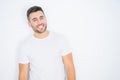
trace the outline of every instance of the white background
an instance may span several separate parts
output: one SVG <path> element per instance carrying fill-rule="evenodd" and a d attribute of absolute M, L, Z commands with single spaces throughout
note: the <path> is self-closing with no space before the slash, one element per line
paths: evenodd
<path fill-rule="evenodd" d="M 16 48 L 22 39 L 23 40 L 27 35 L 31 34 L 31 30 L 29 26 L 28 28 L 26 17 L 26 10 L 30 7 L 34 5 L 38 5 L 42 6 L 44 10 L 47 17 L 48 23 L 48 27 L 49 29 L 60 33 L 65 35 L 67 37 L 71 44 L 73 48 L 73 52 L 74 60 L 76 71 L 77 80 L 120 80 L 120 1 L 118 0 L 0 0 L 0 80 L 17 80 L 18 74 L 18 70 L 16 60 Z"/>

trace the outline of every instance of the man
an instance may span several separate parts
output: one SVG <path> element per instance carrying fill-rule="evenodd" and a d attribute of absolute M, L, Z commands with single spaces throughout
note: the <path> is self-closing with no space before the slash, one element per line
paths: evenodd
<path fill-rule="evenodd" d="M 19 80 L 66 80 L 67 77 L 67 80 L 75 80 L 75 71 L 72 58 L 72 53 L 70 47 L 69 47 L 67 42 L 63 36 L 54 32 L 47 30 L 47 24 L 46 17 L 44 13 L 44 12 L 41 7 L 37 6 L 32 6 L 34 7 L 29 8 L 27 12 L 28 23 L 31 27 L 35 33 L 31 36 L 20 46 L 19 51 L 19 59 L 18 57 L 19 65 Z"/>

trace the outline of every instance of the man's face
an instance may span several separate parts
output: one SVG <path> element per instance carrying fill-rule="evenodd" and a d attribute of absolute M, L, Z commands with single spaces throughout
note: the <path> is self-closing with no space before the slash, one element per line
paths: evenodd
<path fill-rule="evenodd" d="M 38 12 L 34 12 L 29 15 L 29 22 L 28 22 L 30 26 L 31 26 L 34 31 L 34 32 L 38 33 L 42 33 L 46 31 L 47 27 L 47 23 L 46 18 L 42 11 L 36 11 Z"/>

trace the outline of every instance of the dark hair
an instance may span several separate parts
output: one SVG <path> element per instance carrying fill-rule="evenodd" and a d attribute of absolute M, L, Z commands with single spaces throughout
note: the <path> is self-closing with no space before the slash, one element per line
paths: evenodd
<path fill-rule="evenodd" d="M 32 6 L 34 7 L 30 7 L 27 11 L 27 18 L 29 21 L 29 15 L 34 12 L 41 11 L 43 12 L 44 15 L 44 13 L 43 9 L 39 6 Z"/>

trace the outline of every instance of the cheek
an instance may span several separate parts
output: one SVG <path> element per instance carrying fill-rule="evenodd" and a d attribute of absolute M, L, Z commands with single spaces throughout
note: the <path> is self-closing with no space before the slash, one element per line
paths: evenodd
<path fill-rule="evenodd" d="M 44 24 L 46 24 L 46 21 L 41 22 Z"/>
<path fill-rule="evenodd" d="M 42 22 L 45 23 L 47 22 L 46 19 L 43 19 Z"/>
<path fill-rule="evenodd" d="M 37 24 L 38 23 L 32 22 L 32 26 L 36 26 Z"/>

